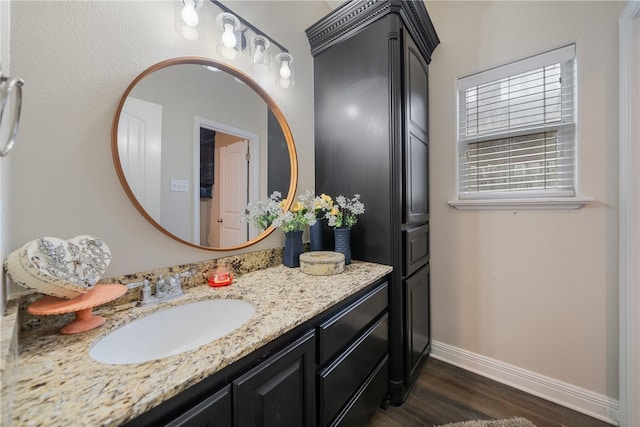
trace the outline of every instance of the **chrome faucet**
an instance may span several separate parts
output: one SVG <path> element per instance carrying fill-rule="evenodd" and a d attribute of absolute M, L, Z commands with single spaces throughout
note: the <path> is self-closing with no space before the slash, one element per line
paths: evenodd
<path fill-rule="evenodd" d="M 181 275 L 176 273 L 175 275 L 165 279 L 160 275 L 157 280 L 155 286 L 155 295 L 152 295 L 151 286 L 149 280 L 145 280 L 141 282 L 131 283 L 127 285 L 128 289 L 134 289 L 140 287 L 142 287 L 139 301 L 137 302 L 137 306 L 146 306 L 156 304 L 174 299 L 184 295 L 181 282 Z"/>

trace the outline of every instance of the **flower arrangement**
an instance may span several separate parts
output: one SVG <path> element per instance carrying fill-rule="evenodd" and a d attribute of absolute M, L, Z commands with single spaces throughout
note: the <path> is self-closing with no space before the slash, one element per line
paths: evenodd
<path fill-rule="evenodd" d="M 286 199 L 281 202 L 281 213 L 278 217 L 274 219 L 273 224 L 274 226 L 282 229 L 285 233 L 293 231 L 303 231 L 307 226 L 312 225 L 316 222 L 315 214 L 307 209 L 304 204 L 297 200 L 292 206 L 290 211 L 282 211 L 287 202 Z"/>
<path fill-rule="evenodd" d="M 280 215 L 282 214 L 281 195 L 280 191 L 275 191 L 265 200 L 261 200 L 252 204 L 248 204 L 241 216 L 241 221 L 245 223 L 251 222 L 259 229 L 264 230 L 273 224 L 274 220 Z"/>
<path fill-rule="evenodd" d="M 328 221 L 328 225 L 335 228 L 350 228 L 357 223 L 357 215 L 363 214 L 365 211 L 365 206 L 360 200 L 360 194 L 356 194 L 350 199 L 344 196 L 340 195 L 335 198 L 335 203 L 330 210 L 326 213 L 325 217 Z"/>
<path fill-rule="evenodd" d="M 271 226 L 282 229 L 285 233 L 292 231 L 302 231 L 308 226 L 316 223 L 316 216 L 300 200 L 294 203 L 289 211 L 284 210 L 287 203 L 287 199 L 281 199 L 281 192 L 275 191 L 265 200 L 261 200 L 253 204 L 249 204 L 241 216 L 241 221 L 246 222 L 252 222 L 258 228 L 263 230 Z"/>
<path fill-rule="evenodd" d="M 307 190 L 304 194 L 300 196 L 300 201 L 310 213 L 312 211 L 317 219 L 321 219 L 325 217 L 326 213 L 330 211 L 333 207 L 334 203 L 331 197 L 323 193 L 319 196 L 315 196 L 311 190 Z"/>

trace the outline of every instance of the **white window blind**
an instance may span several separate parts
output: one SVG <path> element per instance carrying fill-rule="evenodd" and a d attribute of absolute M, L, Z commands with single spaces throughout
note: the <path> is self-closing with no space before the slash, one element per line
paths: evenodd
<path fill-rule="evenodd" d="M 569 46 L 476 74 L 458 80 L 459 130 L 458 136 L 459 150 L 459 198 L 543 196 L 574 196 L 576 152 L 575 145 L 575 45 Z"/>

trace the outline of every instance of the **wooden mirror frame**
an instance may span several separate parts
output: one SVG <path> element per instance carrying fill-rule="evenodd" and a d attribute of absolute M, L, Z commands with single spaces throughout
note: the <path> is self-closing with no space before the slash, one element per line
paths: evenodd
<path fill-rule="evenodd" d="M 156 228 L 169 237 L 188 246 L 211 251 L 229 251 L 241 249 L 251 246 L 264 239 L 274 231 L 274 227 L 269 227 L 254 238 L 242 244 L 226 248 L 201 246 L 185 240 L 173 234 L 152 218 L 137 199 L 129 185 L 123 171 L 118 150 L 118 126 L 124 103 L 135 86 L 143 79 L 156 71 L 173 65 L 188 64 L 211 66 L 226 72 L 240 80 L 255 91 L 265 102 L 277 120 L 285 137 L 290 159 L 290 182 L 284 210 L 289 210 L 293 202 L 297 186 L 298 172 L 297 154 L 292 134 L 287 122 L 282 112 L 268 93 L 247 75 L 234 67 L 203 57 L 179 57 L 162 61 L 151 66 L 138 75 L 130 84 L 124 93 L 118 105 L 112 125 L 111 146 L 113 161 L 120 182 L 129 199 L 144 218 Z"/>

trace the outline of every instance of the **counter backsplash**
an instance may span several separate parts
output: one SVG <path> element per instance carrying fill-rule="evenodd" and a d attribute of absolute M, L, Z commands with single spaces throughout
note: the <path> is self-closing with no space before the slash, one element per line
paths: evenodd
<path fill-rule="evenodd" d="M 129 284 L 149 280 L 152 285 L 155 283 L 159 276 L 166 278 L 177 273 L 179 274 L 193 272 L 192 276 L 183 278 L 183 288 L 187 289 L 195 285 L 206 283 L 209 270 L 217 263 L 225 263 L 232 267 L 234 275 L 239 275 L 263 269 L 282 264 L 282 259 L 283 247 L 259 251 L 218 258 L 194 263 L 180 265 L 120 276 L 116 276 L 102 279 L 98 283 L 112 283 Z M 129 291 L 117 301 L 121 303 L 138 299 L 140 291 L 139 289 L 134 289 Z"/>
<path fill-rule="evenodd" d="M 152 285 L 152 291 L 155 292 L 154 284 L 160 276 L 166 278 L 173 275 L 192 272 L 192 276 L 182 277 L 182 288 L 187 289 L 193 286 L 200 285 L 207 282 L 209 270 L 217 263 L 227 263 L 231 268 L 236 276 L 282 264 L 283 247 L 280 247 L 197 262 L 124 275 L 99 279 L 99 283 L 115 283 L 127 285 L 148 280 Z M 71 313 L 53 316 L 35 316 L 26 312 L 27 305 L 40 298 L 42 294 L 37 293 L 22 297 L 20 304 L 20 324 L 21 334 L 33 329 L 59 329 L 66 324 L 70 323 L 75 318 L 75 314 Z M 141 288 L 127 290 L 127 294 L 105 305 L 127 305 L 139 299 Z"/>

